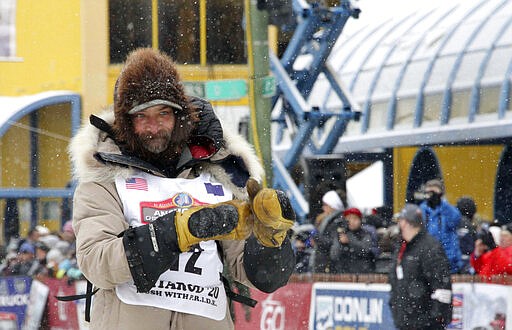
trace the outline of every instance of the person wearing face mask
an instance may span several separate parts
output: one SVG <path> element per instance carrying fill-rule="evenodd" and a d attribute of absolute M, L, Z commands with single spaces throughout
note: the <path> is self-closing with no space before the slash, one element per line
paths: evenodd
<path fill-rule="evenodd" d="M 463 265 L 462 255 L 459 244 L 459 239 L 457 233 L 457 229 L 461 220 L 461 214 L 459 210 L 450 204 L 447 200 L 443 198 L 445 191 L 444 183 L 439 179 L 433 179 L 426 182 L 424 191 L 427 198 L 420 205 L 424 217 L 427 230 L 434 237 L 442 244 L 450 263 L 450 270 L 452 274 L 460 271 Z"/>

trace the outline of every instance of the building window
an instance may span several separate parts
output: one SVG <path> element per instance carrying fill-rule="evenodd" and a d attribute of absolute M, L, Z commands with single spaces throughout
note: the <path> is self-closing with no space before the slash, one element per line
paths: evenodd
<path fill-rule="evenodd" d="M 109 0 L 110 32 L 110 62 L 114 64 L 123 62 L 130 51 L 139 47 L 151 47 L 160 49 L 171 56 L 179 64 L 246 64 L 245 43 L 245 32 L 242 26 L 244 9 L 243 2 L 236 0 L 201 0 L 197 1 L 175 0 L 136 0 L 128 2 L 121 0 Z M 157 5 L 157 10 L 152 7 Z M 156 12 L 158 17 L 153 17 Z"/>
<path fill-rule="evenodd" d="M 159 48 L 163 51 L 168 54 L 178 63 L 191 63 L 196 64 L 200 63 L 200 19 L 199 6 L 198 2 L 186 0 L 159 0 L 158 3 L 158 34 Z"/>
<path fill-rule="evenodd" d="M 16 0 L 6 0 L 4 1 L 0 1 L 0 57 L 5 58 L 9 58 L 15 56 L 16 40 L 16 28 L 15 24 L 16 10 Z"/>
<path fill-rule="evenodd" d="M 242 26 L 243 13 L 244 11 L 243 1 L 223 0 L 207 0 L 207 60 L 209 64 L 237 64 L 246 63 L 245 46 L 245 32 Z"/>
<path fill-rule="evenodd" d="M 110 52 L 110 63 L 123 63 L 128 53 L 132 50 L 141 47 L 146 47 L 151 46 L 152 35 L 151 30 L 152 25 L 151 14 L 151 0 L 133 0 L 129 2 L 118 0 L 109 0 L 109 18 Z"/>

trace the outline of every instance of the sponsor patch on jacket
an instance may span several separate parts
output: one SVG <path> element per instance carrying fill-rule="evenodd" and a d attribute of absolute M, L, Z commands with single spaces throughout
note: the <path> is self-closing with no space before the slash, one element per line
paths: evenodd
<path fill-rule="evenodd" d="M 192 206 L 209 205 L 194 198 L 189 194 L 185 192 L 181 192 L 176 194 L 170 198 L 162 201 L 150 202 L 140 202 L 141 215 L 142 223 L 144 224 L 152 222 L 158 218 L 171 212 L 176 211 L 187 209 Z"/>

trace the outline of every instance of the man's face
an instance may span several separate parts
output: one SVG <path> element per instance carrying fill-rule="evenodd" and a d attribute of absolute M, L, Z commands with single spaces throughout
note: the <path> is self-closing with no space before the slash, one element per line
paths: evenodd
<path fill-rule="evenodd" d="M 397 223 L 400 233 L 402 233 L 403 229 L 406 224 L 406 220 L 402 218 L 398 218 L 397 221 Z"/>
<path fill-rule="evenodd" d="M 348 226 L 349 230 L 354 231 L 359 229 L 360 227 L 361 229 L 362 222 L 361 218 L 358 216 L 354 214 L 349 214 L 344 218 L 346 218 L 348 222 Z"/>
<path fill-rule="evenodd" d="M 325 213 L 329 214 L 333 212 L 335 210 L 332 207 L 325 203 L 323 203 L 322 206 L 322 211 Z"/>
<path fill-rule="evenodd" d="M 141 141 L 142 146 L 151 152 L 157 154 L 163 152 L 168 147 L 175 124 L 175 116 L 173 111 L 170 107 L 163 105 L 155 105 L 132 115 L 134 131 L 137 136 Z"/>
<path fill-rule="evenodd" d="M 29 261 L 33 259 L 34 259 L 34 254 L 33 254 L 29 252 L 20 252 L 19 254 L 19 258 L 22 262 Z"/>
<path fill-rule="evenodd" d="M 500 243 L 499 245 L 504 248 L 507 247 L 512 246 L 512 233 L 511 233 L 507 230 L 502 230 L 500 233 Z"/>

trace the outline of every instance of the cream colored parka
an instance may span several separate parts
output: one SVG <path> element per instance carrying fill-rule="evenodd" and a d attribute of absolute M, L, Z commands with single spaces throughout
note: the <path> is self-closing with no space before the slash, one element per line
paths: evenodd
<path fill-rule="evenodd" d="M 73 225 L 77 241 L 77 258 L 80 269 L 88 280 L 99 290 L 93 297 L 91 313 L 90 329 L 145 329 L 149 330 L 188 329 L 234 329 L 228 309 L 224 320 L 218 321 L 198 316 L 150 307 L 125 304 L 117 298 L 114 286 L 131 280 L 131 275 L 127 261 L 122 240 L 119 235 L 129 228 L 124 216 L 122 203 L 116 189 L 115 182 L 116 177 L 128 178 L 134 169 L 110 164 L 104 164 L 93 157 L 96 152 L 120 154 L 119 148 L 106 134 L 90 124 L 85 124 L 71 141 L 69 151 L 77 184 L 73 202 Z M 261 178 L 263 170 L 251 146 L 240 136 L 233 136 L 224 131 L 225 148 L 220 150 L 214 157 L 220 158 L 228 154 L 236 155 L 242 158 L 251 176 L 257 178 Z M 220 243 L 223 251 L 224 263 L 233 278 L 242 283 L 251 286 L 244 271 L 243 263 L 244 241 L 225 241 Z M 232 191 L 236 199 L 247 199 L 246 190 L 233 184 L 228 174 L 220 167 L 211 162 L 206 162 L 200 167 L 200 171 L 209 173 Z M 113 112 L 107 111 L 100 116 L 108 123 L 113 123 Z M 179 177 L 191 176 L 192 171 L 184 171 Z"/>

